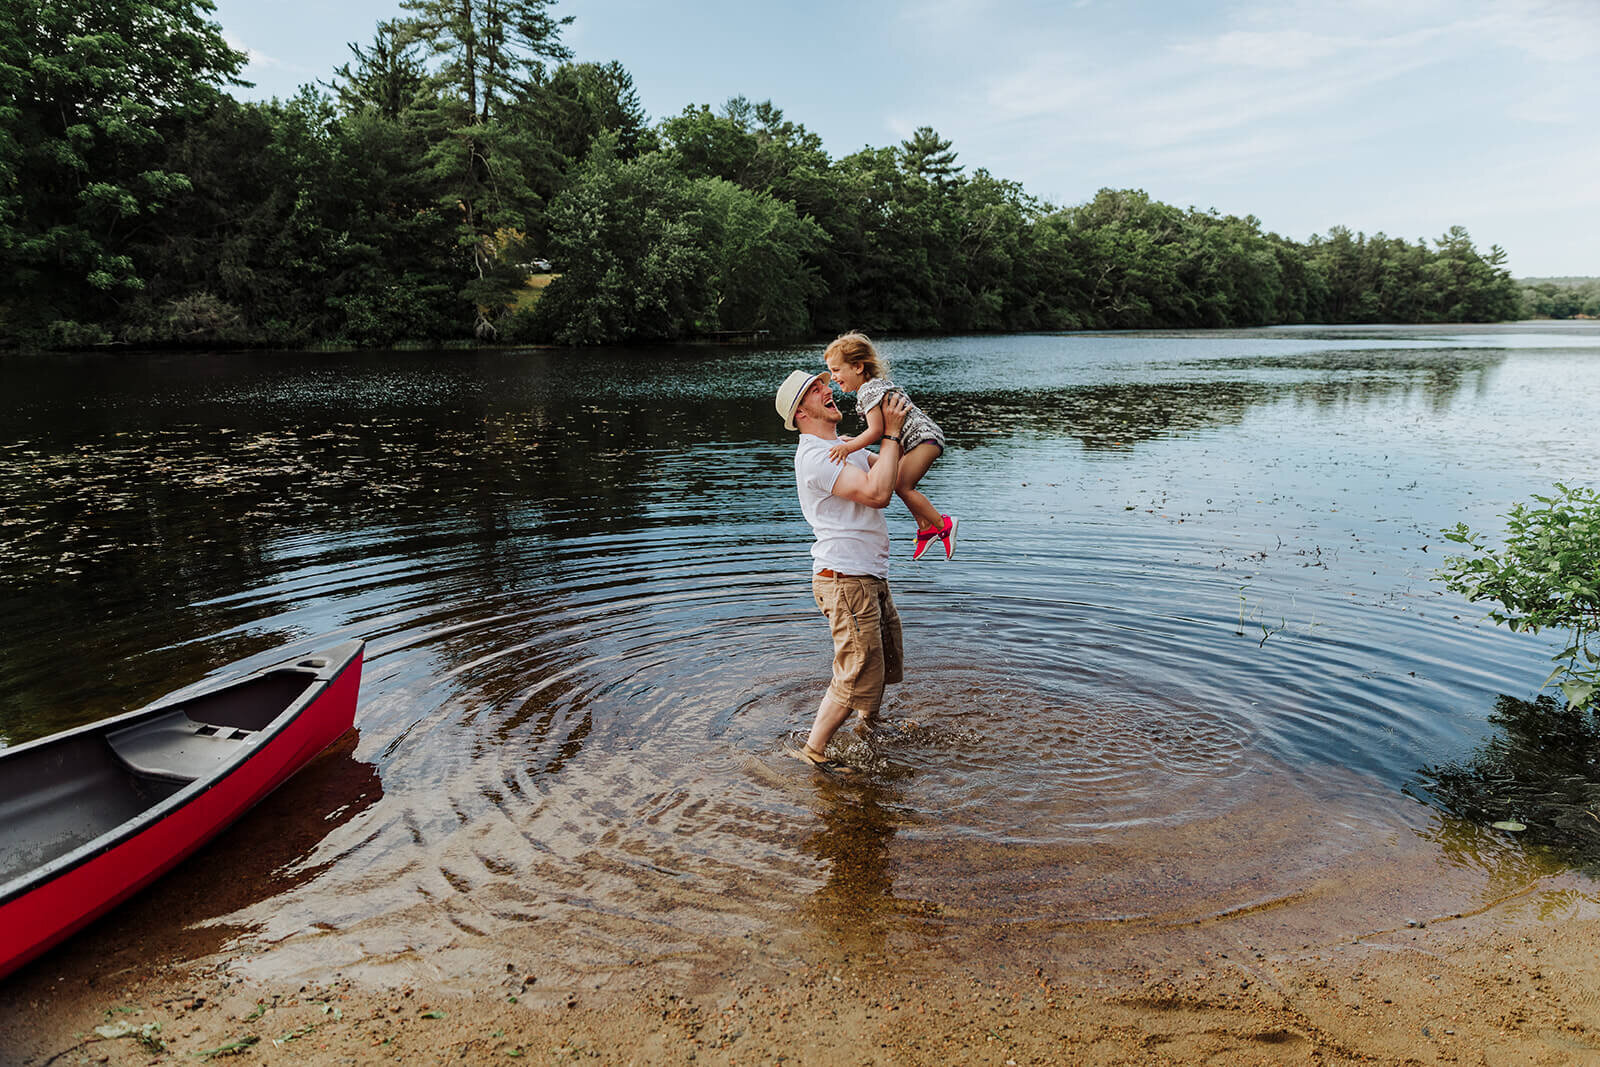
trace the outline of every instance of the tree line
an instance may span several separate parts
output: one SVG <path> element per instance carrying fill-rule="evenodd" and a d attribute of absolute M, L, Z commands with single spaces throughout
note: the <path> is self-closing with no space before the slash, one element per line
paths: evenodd
<path fill-rule="evenodd" d="M 1600 318 L 1600 278 L 1590 277 L 1567 278 L 1527 278 L 1520 281 L 1525 317 L 1562 319 L 1585 318 Z"/>
<path fill-rule="evenodd" d="M 768 101 L 693 106 L 652 124 L 624 67 L 574 58 L 551 0 L 408 0 L 327 79 L 282 102 L 242 103 L 229 95 L 247 58 L 224 42 L 209 0 L 17 0 L 0 12 L 0 339 L 13 345 L 72 346 L 107 342 L 372 346 L 464 340 L 590 344 L 673 339 L 737 330 L 800 338 L 855 327 L 883 333 L 1255 326 L 1263 324 L 1496 321 L 1523 316 L 1526 305 L 1497 245 L 1482 254 L 1463 228 L 1416 242 L 1336 228 L 1301 242 L 1263 231 L 1258 219 L 1167 205 L 1136 189 L 1103 189 L 1078 206 L 1054 206 L 982 168 L 967 170 L 949 140 L 924 127 L 902 143 L 831 158 L 817 137 Z"/>

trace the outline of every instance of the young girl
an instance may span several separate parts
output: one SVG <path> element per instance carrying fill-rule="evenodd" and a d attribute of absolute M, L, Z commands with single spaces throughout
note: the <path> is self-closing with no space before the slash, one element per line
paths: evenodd
<path fill-rule="evenodd" d="M 867 430 L 855 438 L 842 438 L 830 451 L 830 457 L 840 463 L 852 452 L 878 442 L 884 434 L 884 420 L 879 404 L 892 390 L 905 394 L 889 379 L 887 364 L 864 334 L 850 331 L 834 340 L 826 349 L 823 357 L 833 381 L 845 392 L 857 393 L 857 410 L 866 419 Z M 958 519 L 940 513 L 916 487 L 945 446 L 943 432 L 926 414 L 912 403 L 901 432 L 901 450 L 896 491 L 919 523 L 912 557 L 919 560 L 935 537 L 941 539 L 947 560 L 954 557 Z"/>

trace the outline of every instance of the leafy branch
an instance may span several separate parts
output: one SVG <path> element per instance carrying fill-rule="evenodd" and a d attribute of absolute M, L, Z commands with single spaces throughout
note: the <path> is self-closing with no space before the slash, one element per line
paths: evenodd
<path fill-rule="evenodd" d="M 1467 547 L 1470 554 L 1447 557 L 1438 575 L 1450 589 L 1475 602 L 1492 601 L 1500 606 L 1487 617 L 1514 632 L 1537 633 L 1544 629 L 1570 630 L 1570 643 L 1552 658 L 1557 665 L 1544 685 L 1557 681 L 1570 706 L 1583 707 L 1593 703 L 1600 692 L 1600 646 L 1600 611 L 1600 492 L 1557 483 L 1551 496 L 1534 496 L 1535 505 L 1516 504 L 1507 515 L 1506 544 L 1499 552 L 1487 547 L 1481 535 L 1461 523 L 1442 532 L 1447 540 Z"/>

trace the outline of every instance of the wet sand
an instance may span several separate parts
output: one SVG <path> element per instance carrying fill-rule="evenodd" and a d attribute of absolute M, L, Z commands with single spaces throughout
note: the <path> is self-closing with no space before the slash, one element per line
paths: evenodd
<path fill-rule="evenodd" d="M 519 945 L 505 944 L 503 977 L 469 987 L 418 959 L 416 982 L 385 989 L 330 973 L 315 981 L 265 982 L 235 977 L 235 952 L 207 953 L 152 931 L 98 929 L 0 986 L 0 1046 L 5 1064 L 198 1062 L 200 1058 L 272 1063 L 477 1063 L 524 1057 L 533 1062 L 742 1063 L 1472 1063 L 1505 1064 L 1600 1062 L 1600 922 L 1591 903 L 1574 914 L 1570 888 L 1553 879 L 1481 913 L 1290 952 L 1255 952 L 1218 927 L 1207 950 L 1201 937 L 1145 974 L 1063 978 L 1031 962 L 1024 947 L 1000 944 L 968 974 L 963 967 L 907 969 L 886 957 L 844 951 L 790 969 L 765 946 L 700 960 L 692 979 L 661 984 L 647 976 L 623 990 L 551 989 L 515 964 Z M 160 927 L 162 916 L 145 912 L 133 921 Z"/>

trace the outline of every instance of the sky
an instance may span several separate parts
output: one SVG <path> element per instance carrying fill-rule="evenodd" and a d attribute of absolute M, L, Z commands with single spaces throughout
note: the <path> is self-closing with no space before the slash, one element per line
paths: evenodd
<path fill-rule="evenodd" d="M 1600 276 L 1600 145 L 1593 102 L 1600 99 L 1600 0 L 1039 0 L 814 0 L 802 5 L 729 0 L 559 0 L 555 14 L 575 16 L 562 37 L 579 61 L 621 61 L 652 120 L 736 96 L 770 101 L 821 139 L 832 158 L 899 142 L 924 125 L 950 140 L 968 172 L 982 168 L 1059 207 L 1087 202 L 1102 188 L 1136 188 L 1174 206 L 1256 217 L 1264 229 L 1301 242 L 1341 224 L 1356 232 L 1432 242 L 1454 225 L 1465 226 L 1481 253 L 1498 244 L 1516 277 Z M 251 55 L 241 99 L 287 98 L 349 59 L 347 43 L 370 44 L 377 22 L 401 15 L 399 0 L 217 0 L 215 16 L 230 43 Z"/>

